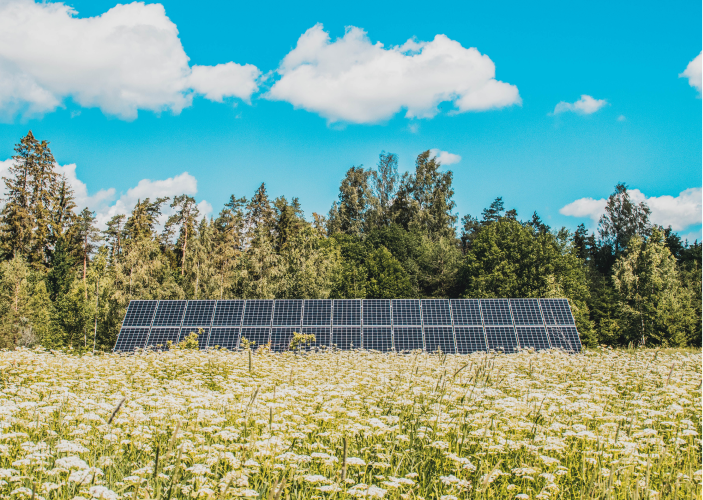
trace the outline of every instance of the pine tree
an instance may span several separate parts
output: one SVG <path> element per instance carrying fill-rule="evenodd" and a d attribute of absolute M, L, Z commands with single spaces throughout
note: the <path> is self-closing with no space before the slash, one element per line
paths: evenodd
<path fill-rule="evenodd" d="M 347 172 L 339 187 L 339 200 L 330 212 L 330 221 L 336 226 L 335 230 L 349 235 L 360 236 L 368 230 L 368 224 L 367 217 L 373 204 L 373 195 L 369 183 L 371 172 L 361 167 L 352 166 Z"/>
<path fill-rule="evenodd" d="M 392 153 L 387 153 L 384 151 L 379 156 L 379 161 L 377 165 L 377 169 L 371 173 L 371 181 L 373 192 L 373 197 L 371 198 L 372 210 L 370 225 L 372 227 L 386 227 L 392 223 L 392 205 L 396 190 L 399 178 L 398 173 L 398 156 Z"/>
<path fill-rule="evenodd" d="M 75 228 L 76 245 L 78 253 L 78 257 L 82 263 L 82 279 L 85 292 L 86 301 L 88 297 L 87 285 L 86 280 L 88 263 L 91 255 L 95 250 L 97 242 L 101 241 L 101 234 L 95 223 L 95 217 L 94 213 L 85 207 L 76 219 Z"/>
<path fill-rule="evenodd" d="M 240 263 L 245 244 L 244 209 L 247 202 L 246 198 L 236 198 L 233 194 L 214 223 L 215 235 L 214 263 L 217 270 L 219 283 L 219 299 L 225 298 L 226 291 L 234 285 L 234 276 L 235 270 Z M 232 296 L 228 291 L 226 296 Z"/>
<path fill-rule="evenodd" d="M 125 236 L 134 240 L 145 238 L 153 238 L 156 224 L 158 223 L 158 218 L 161 214 L 161 205 L 169 200 L 169 197 L 158 198 L 152 203 L 148 197 L 144 200 L 139 200 L 132 211 L 125 225 Z"/>
<path fill-rule="evenodd" d="M 125 236 L 124 222 L 127 217 L 121 213 L 112 217 L 107 223 L 107 228 L 103 233 L 105 239 L 110 247 L 110 255 L 113 260 L 120 255 L 121 251 L 122 242 Z"/>
<path fill-rule="evenodd" d="M 416 203 L 416 212 L 409 224 L 418 228 L 425 234 L 435 239 L 446 237 L 455 238 L 455 225 L 458 217 L 452 212 L 456 205 L 452 199 L 454 192 L 452 185 L 453 173 L 449 171 L 443 173 L 439 171 L 441 165 L 437 158 L 431 156 L 430 151 L 426 151 L 417 156 L 414 175 L 411 179 L 412 184 L 410 191 L 413 198 Z"/>
<path fill-rule="evenodd" d="M 650 209 L 645 202 L 635 203 L 631 200 L 625 184 L 620 183 L 615 186 L 615 191 L 608 199 L 605 210 L 599 221 L 599 232 L 601 241 L 611 247 L 615 258 L 619 257 L 627 247 L 630 239 L 637 234 L 641 239 L 647 237 L 652 229 L 649 220 Z"/>
<path fill-rule="evenodd" d="M 175 209 L 175 213 L 169 217 L 164 227 L 164 240 L 170 242 L 177 229 L 178 237 L 177 243 L 181 253 L 180 266 L 180 272 L 182 277 L 185 272 L 188 240 L 190 236 L 194 236 L 196 222 L 199 216 L 199 212 L 195 199 L 187 195 L 183 194 L 175 197 L 170 207 Z"/>

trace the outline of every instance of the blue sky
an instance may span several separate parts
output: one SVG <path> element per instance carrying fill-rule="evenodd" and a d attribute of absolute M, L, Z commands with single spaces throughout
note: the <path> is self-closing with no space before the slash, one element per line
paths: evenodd
<path fill-rule="evenodd" d="M 652 206 L 655 222 L 671 224 L 689 238 L 701 238 L 701 3 L 588 2 L 431 2 L 356 2 L 352 8 L 335 2 L 280 3 L 190 2 L 173 1 L 116 8 L 112 1 L 79 1 L 66 4 L 35 4 L 28 0 L 2 0 L 0 12 L 0 163 L 11 157 L 13 146 L 30 128 L 38 138 L 50 140 L 55 157 L 74 184 L 80 201 L 97 211 L 100 220 L 130 209 L 137 197 L 190 193 L 216 214 L 231 194 L 249 197 L 263 180 L 272 196 L 299 197 L 306 214 L 328 212 L 345 171 L 352 165 L 374 166 L 382 149 L 399 154 L 401 171 L 411 169 L 416 155 L 427 148 L 449 153 L 456 162 L 444 166 L 454 172 L 457 212 L 477 215 L 498 195 L 525 219 L 535 210 L 551 225 L 575 228 L 581 221 L 592 227 L 616 182 L 625 182 Z"/>

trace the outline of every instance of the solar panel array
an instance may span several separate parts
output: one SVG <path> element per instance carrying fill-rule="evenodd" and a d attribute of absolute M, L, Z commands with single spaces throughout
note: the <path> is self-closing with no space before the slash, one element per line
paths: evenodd
<path fill-rule="evenodd" d="M 557 348 L 570 352 L 579 352 L 582 346 L 568 302 L 564 299 L 369 299 L 334 300 L 309 299 L 305 300 L 134 300 L 130 302 L 114 350 L 118 352 L 129 352 L 141 347 L 164 351 L 172 343 L 183 341 L 190 333 L 197 333 L 200 349 L 219 347 L 229 349 L 241 349 L 244 339 L 254 347 L 269 345 L 273 351 L 286 351 L 295 332 L 316 335 L 312 348 L 367 349 L 385 352 L 423 349 L 430 352 L 466 354 L 478 351 L 499 351 L 508 353 L 527 348 L 538 350 Z"/>

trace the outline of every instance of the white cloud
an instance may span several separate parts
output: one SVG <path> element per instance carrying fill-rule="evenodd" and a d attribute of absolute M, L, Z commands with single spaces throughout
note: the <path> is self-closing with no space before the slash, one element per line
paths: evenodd
<path fill-rule="evenodd" d="M 557 104 L 553 112 L 554 115 L 566 112 L 574 112 L 580 114 L 591 114 L 596 112 L 607 104 L 606 100 L 595 99 L 588 95 L 582 95 L 580 99 L 573 103 L 562 101 Z"/>
<path fill-rule="evenodd" d="M 467 48 L 443 35 L 437 35 L 431 42 L 417 42 L 411 39 L 401 46 L 386 48 L 379 42 L 372 44 L 364 31 L 356 27 L 348 27 L 344 36 L 332 42 L 321 24 L 316 24 L 300 37 L 295 48 L 285 56 L 277 71 L 280 79 L 274 83 L 266 97 L 272 100 L 287 101 L 296 107 L 317 113 L 332 122 L 372 123 L 388 119 L 404 108 L 406 118 L 431 118 L 439 112 L 438 105 L 446 101 L 453 103 L 453 112 L 482 111 L 522 103 L 517 87 L 495 79 L 495 64 L 487 55 L 483 55 L 475 48 Z"/>
<path fill-rule="evenodd" d="M 248 100 L 256 88 L 260 71 L 253 65 L 242 66 L 232 62 L 215 66 L 189 66 L 189 59 L 182 46 L 176 25 L 168 18 L 161 4 L 134 3 L 116 6 L 99 16 L 79 19 L 76 11 L 62 3 L 36 3 L 32 0 L 0 0 L 0 115 L 9 120 L 17 114 L 27 116 L 38 115 L 55 110 L 69 97 L 83 107 L 99 107 L 104 113 L 126 119 L 135 119 L 139 109 L 158 112 L 168 110 L 177 113 L 191 104 L 193 93 L 204 94 L 206 98 L 219 101 L 228 96 Z"/>
<path fill-rule="evenodd" d="M 443 165 L 449 165 L 459 163 L 462 159 L 460 155 L 450 153 L 446 151 L 442 151 L 438 149 L 431 149 L 430 154 L 434 157 Z"/>
<path fill-rule="evenodd" d="M 651 210 L 650 221 L 667 228 L 670 224 L 675 231 L 680 231 L 692 225 L 701 224 L 703 211 L 702 192 L 701 188 L 688 188 L 675 197 L 668 195 L 647 197 L 637 189 L 628 190 L 631 199 L 638 204 L 644 200 Z M 608 199 L 581 198 L 561 208 L 559 212 L 564 215 L 578 217 L 590 217 L 596 225 L 604 211 Z"/>
<path fill-rule="evenodd" d="M 622 122 L 626 121 L 627 120 L 625 116 L 623 115 L 619 115 L 617 119 L 617 121 Z"/>
<path fill-rule="evenodd" d="M 700 93 L 702 88 L 702 60 L 701 60 L 703 52 L 690 61 L 686 68 L 678 77 L 683 77 L 688 78 L 689 85 L 696 88 Z"/>

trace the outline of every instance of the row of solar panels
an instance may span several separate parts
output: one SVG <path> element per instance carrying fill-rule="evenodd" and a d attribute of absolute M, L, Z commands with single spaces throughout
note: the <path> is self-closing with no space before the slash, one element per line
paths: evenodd
<path fill-rule="evenodd" d="M 565 299 L 388 299 L 326 300 L 311 299 L 307 300 L 131 301 L 115 346 L 115 352 L 133 351 L 138 348 L 160 349 L 170 341 L 175 343 L 182 340 L 191 332 L 199 333 L 200 348 L 217 346 L 237 350 L 244 338 L 258 346 L 270 343 L 273 350 L 286 350 L 294 332 L 316 335 L 313 347 L 361 348 L 385 351 L 401 351 L 419 349 L 463 354 L 476 351 L 501 350 L 508 352 L 530 347 L 537 349 L 561 348 L 570 351 L 580 351 L 581 344 L 568 303 Z"/>

